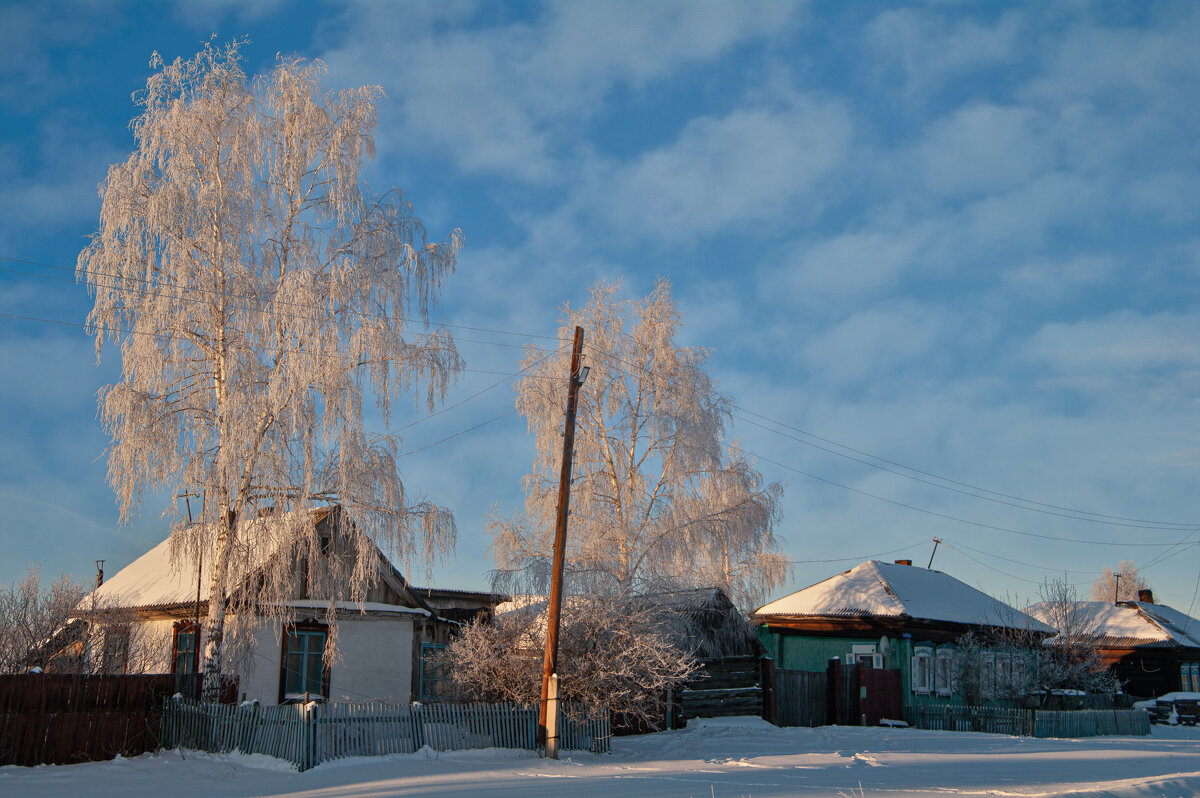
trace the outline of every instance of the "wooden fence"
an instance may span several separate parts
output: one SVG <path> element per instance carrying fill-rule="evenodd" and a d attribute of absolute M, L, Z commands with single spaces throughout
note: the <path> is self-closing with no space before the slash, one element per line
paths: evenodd
<path fill-rule="evenodd" d="M 828 715 L 827 702 L 827 688 L 828 678 L 826 673 L 783 669 L 775 669 L 775 703 L 777 716 L 776 723 L 780 726 L 797 726 L 814 727 L 826 724 Z"/>
<path fill-rule="evenodd" d="M 13 674 L 0 676 L 0 765 L 66 764 L 138 755 L 158 748 L 161 710 L 163 699 L 178 692 L 188 694 L 198 682 L 198 676 L 150 675 Z M 236 694 L 236 684 L 230 684 L 225 692 Z"/>
<path fill-rule="evenodd" d="M 1150 722 L 1148 713 L 1140 710 L 1090 710 L 1056 711 L 1012 708 L 935 704 L 908 708 L 906 720 L 911 725 L 920 729 L 985 732 L 1044 738 L 1074 738 L 1113 735 L 1150 735 Z"/>
<path fill-rule="evenodd" d="M 414 752 L 424 746 L 440 751 L 494 747 L 536 749 L 537 706 L 506 704 L 390 704 L 379 702 L 334 702 L 306 705 L 262 706 L 253 703 L 236 706 L 213 705 L 181 698 L 167 700 L 162 717 L 162 741 L 165 748 L 185 747 L 217 752 L 263 753 L 292 762 L 302 771 L 322 762 L 352 756 L 371 756 Z M 560 749 L 608 753 L 611 733 L 607 712 L 595 718 L 566 706 L 560 718 Z"/>

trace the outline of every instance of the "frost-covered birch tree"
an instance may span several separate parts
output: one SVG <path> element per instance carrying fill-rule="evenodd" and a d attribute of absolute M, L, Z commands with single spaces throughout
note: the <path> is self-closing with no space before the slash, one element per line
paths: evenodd
<path fill-rule="evenodd" d="M 661 280 L 644 300 L 621 299 L 619 284 L 601 282 L 591 289 L 589 302 L 581 309 L 565 308 L 560 337 L 568 340 L 575 325 L 585 328 L 584 361 L 591 371 L 579 394 L 566 569 L 576 591 L 622 594 L 700 586 L 721 586 L 738 605 L 749 606 L 783 581 L 789 566 L 774 535 L 781 486 L 767 483 L 737 448 L 724 443 L 731 406 L 705 370 L 706 352 L 676 343 L 680 318 L 667 281 Z M 525 508 L 517 517 L 490 519 L 500 585 L 511 589 L 524 583 L 535 590 L 544 590 L 555 520 L 569 351 L 550 353 L 529 351 L 515 401 L 532 434 L 536 452 L 532 472 L 524 478 Z"/>
<path fill-rule="evenodd" d="M 1121 561 L 1115 571 L 1109 566 L 1105 566 L 1101 574 L 1092 584 L 1090 594 L 1092 600 L 1103 601 L 1137 601 L 1139 591 L 1148 588 L 1147 582 L 1139 573 L 1133 561 Z"/>
<path fill-rule="evenodd" d="M 372 396 L 386 426 L 394 400 L 411 391 L 432 408 L 462 365 L 450 335 L 428 327 L 428 313 L 455 261 L 461 234 L 433 243 L 398 190 L 372 195 L 359 176 L 364 159 L 373 156 L 378 87 L 322 92 L 323 64 L 282 58 L 270 73 L 249 82 L 236 41 L 222 48 L 210 44 L 193 58 L 166 64 L 156 55 L 146 89 L 134 96 L 142 110 L 131 126 L 137 147 L 127 160 L 112 166 L 100 187 L 102 206 L 98 229 L 78 259 L 78 273 L 96 299 L 88 320 L 98 351 L 106 340 L 120 347 L 123 378 L 99 392 L 99 416 L 111 438 L 107 465 L 124 523 L 139 511 L 146 490 L 177 498 L 169 509 L 178 518 L 179 496 L 191 494 L 197 523 L 173 530 L 175 562 L 212 562 L 205 654 L 206 696 L 216 692 L 226 648 L 234 647 L 255 613 L 285 617 L 281 604 L 294 586 L 296 563 L 305 563 L 310 596 L 361 599 L 375 574 L 373 541 L 408 562 L 417 555 L 429 560 L 453 548 L 454 518 L 442 508 L 406 495 L 396 464 L 397 440 L 364 429 L 364 396 Z M 328 502 L 342 504 L 354 524 L 341 527 L 353 557 L 322 557 L 308 509 Z M 409 323 L 415 315 L 423 323 L 415 333 Z M 269 507 L 275 522 L 261 521 Z M 252 571 L 255 585 L 243 590 Z"/>

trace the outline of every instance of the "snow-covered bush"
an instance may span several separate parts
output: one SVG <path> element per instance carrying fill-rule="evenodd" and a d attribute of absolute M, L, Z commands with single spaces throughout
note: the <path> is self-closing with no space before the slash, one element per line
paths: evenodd
<path fill-rule="evenodd" d="M 667 688 L 683 682 L 697 666 L 693 655 L 675 642 L 663 613 L 643 602 L 607 598 L 597 599 L 570 597 L 563 600 L 558 661 L 561 700 L 650 720 Z M 440 656 L 447 666 L 450 695 L 461 700 L 535 702 L 540 698 L 545 632 L 545 601 L 541 601 L 500 613 L 490 623 L 476 621 L 466 626 Z"/>

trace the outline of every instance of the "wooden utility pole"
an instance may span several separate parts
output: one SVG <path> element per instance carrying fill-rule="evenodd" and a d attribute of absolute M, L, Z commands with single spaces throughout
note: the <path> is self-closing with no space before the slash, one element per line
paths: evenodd
<path fill-rule="evenodd" d="M 538 738 L 548 757 L 557 758 L 557 739 L 551 740 L 547 734 L 547 719 L 551 677 L 557 674 L 558 639 L 567 526 L 569 507 L 573 449 L 578 390 L 583 383 L 586 372 L 581 373 L 580 368 L 583 337 L 583 328 L 577 326 L 575 330 L 568 389 L 556 524 L 550 591 L 547 612 L 547 626 L 541 696 L 539 707 Z"/>

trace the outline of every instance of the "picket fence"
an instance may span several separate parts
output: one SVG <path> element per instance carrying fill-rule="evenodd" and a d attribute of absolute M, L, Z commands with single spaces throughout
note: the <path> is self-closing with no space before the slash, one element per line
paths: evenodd
<path fill-rule="evenodd" d="M 535 750 L 538 706 L 511 704 L 392 704 L 380 702 L 336 702 L 272 706 L 249 703 L 238 706 L 218 705 L 177 697 L 165 701 L 162 719 L 162 744 L 165 749 L 181 747 L 216 752 L 262 753 L 294 763 L 301 772 L 323 762 L 346 757 L 412 753 L 425 746 L 437 751 L 498 747 Z M 566 705 L 560 712 L 560 749 L 608 753 L 610 749 L 610 724 L 607 712 L 591 713 Z"/>
<path fill-rule="evenodd" d="M 907 720 L 913 727 L 931 730 L 974 731 L 1044 738 L 1076 738 L 1111 735 L 1145 736 L 1150 734 L 1150 720 L 1147 711 L 1129 709 L 1056 711 L 997 707 L 988 707 L 942 704 L 932 704 L 909 708 Z"/>

